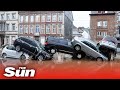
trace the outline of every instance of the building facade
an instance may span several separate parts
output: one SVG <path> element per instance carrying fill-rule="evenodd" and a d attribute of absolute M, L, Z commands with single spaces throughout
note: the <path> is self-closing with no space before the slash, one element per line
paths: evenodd
<path fill-rule="evenodd" d="M 117 19 L 118 21 L 118 16 L 117 11 L 91 11 L 90 18 L 90 33 L 92 40 L 96 41 L 100 41 L 103 37 L 108 36 L 106 35 L 116 36 L 118 32 L 118 24 Z"/>
<path fill-rule="evenodd" d="M 6 44 L 13 44 L 14 40 L 17 38 L 18 34 L 18 11 L 0 11 L 0 46 Z"/>
<path fill-rule="evenodd" d="M 18 28 L 19 26 L 18 32 L 18 36 L 25 36 L 33 38 L 36 40 L 37 40 L 43 44 L 48 36 L 65 37 L 63 38 L 71 39 L 72 37 L 72 30 L 73 20 L 73 16 L 71 11 L 20 11 L 18 12 L 19 16 L 19 23 Z"/>

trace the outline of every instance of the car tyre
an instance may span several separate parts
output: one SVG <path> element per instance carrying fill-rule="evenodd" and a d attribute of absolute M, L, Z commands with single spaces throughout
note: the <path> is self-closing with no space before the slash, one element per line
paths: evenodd
<path fill-rule="evenodd" d="M 6 52 L 5 54 L 4 52 L 2 55 L 2 58 L 6 58 L 7 56 Z"/>
<path fill-rule="evenodd" d="M 76 59 L 82 59 L 82 54 L 80 53 L 78 53 L 76 57 L 78 58 Z"/>
<path fill-rule="evenodd" d="M 37 59 L 39 60 L 37 61 L 43 61 L 44 60 L 44 56 L 43 55 L 39 55 Z"/>
<path fill-rule="evenodd" d="M 17 49 L 15 50 L 19 52 L 20 50 L 21 49 L 19 45 L 18 45 L 14 48 Z"/>
<path fill-rule="evenodd" d="M 101 57 L 99 57 L 95 60 L 99 61 L 103 61 L 103 58 Z"/>
<path fill-rule="evenodd" d="M 20 60 L 25 60 L 26 58 L 26 56 L 25 55 L 21 55 L 20 58 Z"/>
<path fill-rule="evenodd" d="M 50 52 L 51 54 L 55 54 L 56 53 L 56 49 L 52 48 L 51 47 Z"/>
<path fill-rule="evenodd" d="M 73 48 L 77 51 L 80 51 L 81 49 L 82 48 L 78 45 L 77 45 Z"/>

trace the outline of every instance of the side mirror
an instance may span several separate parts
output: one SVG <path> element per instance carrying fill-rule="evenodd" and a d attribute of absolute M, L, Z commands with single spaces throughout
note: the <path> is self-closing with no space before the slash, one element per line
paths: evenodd
<path fill-rule="evenodd" d="M 36 47 L 36 50 L 39 51 L 38 47 Z"/>

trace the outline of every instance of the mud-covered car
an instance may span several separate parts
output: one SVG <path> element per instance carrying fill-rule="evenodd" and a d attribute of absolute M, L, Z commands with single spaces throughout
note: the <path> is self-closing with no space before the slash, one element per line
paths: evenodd
<path fill-rule="evenodd" d="M 80 37 L 74 37 L 73 41 L 72 39 L 72 43 L 73 45 L 75 50 L 78 51 L 83 51 L 87 57 L 88 56 L 95 58 L 97 60 L 108 60 L 108 58 L 100 52 L 98 48 L 95 46 L 97 46 L 96 43 L 95 43 L 89 39 L 87 39 Z"/>
<path fill-rule="evenodd" d="M 45 43 L 45 49 L 49 52 L 53 54 L 56 54 L 54 53 L 59 52 L 67 54 L 71 54 L 75 60 L 76 58 L 79 59 L 83 58 L 85 56 L 84 53 L 85 52 L 80 51 L 76 52 L 78 51 L 75 51 L 71 42 L 72 41 L 63 38 L 55 37 L 48 37 Z"/>

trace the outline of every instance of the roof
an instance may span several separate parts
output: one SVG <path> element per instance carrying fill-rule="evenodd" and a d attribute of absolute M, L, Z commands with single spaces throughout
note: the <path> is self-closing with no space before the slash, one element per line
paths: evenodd
<path fill-rule="evenodd" d="M 105 13 L 103 14 L 88 14 L 91 16 L 95 16 L 102 15 L 100 16 L 105 15 L 115 15 L 115 13 Z"/>

